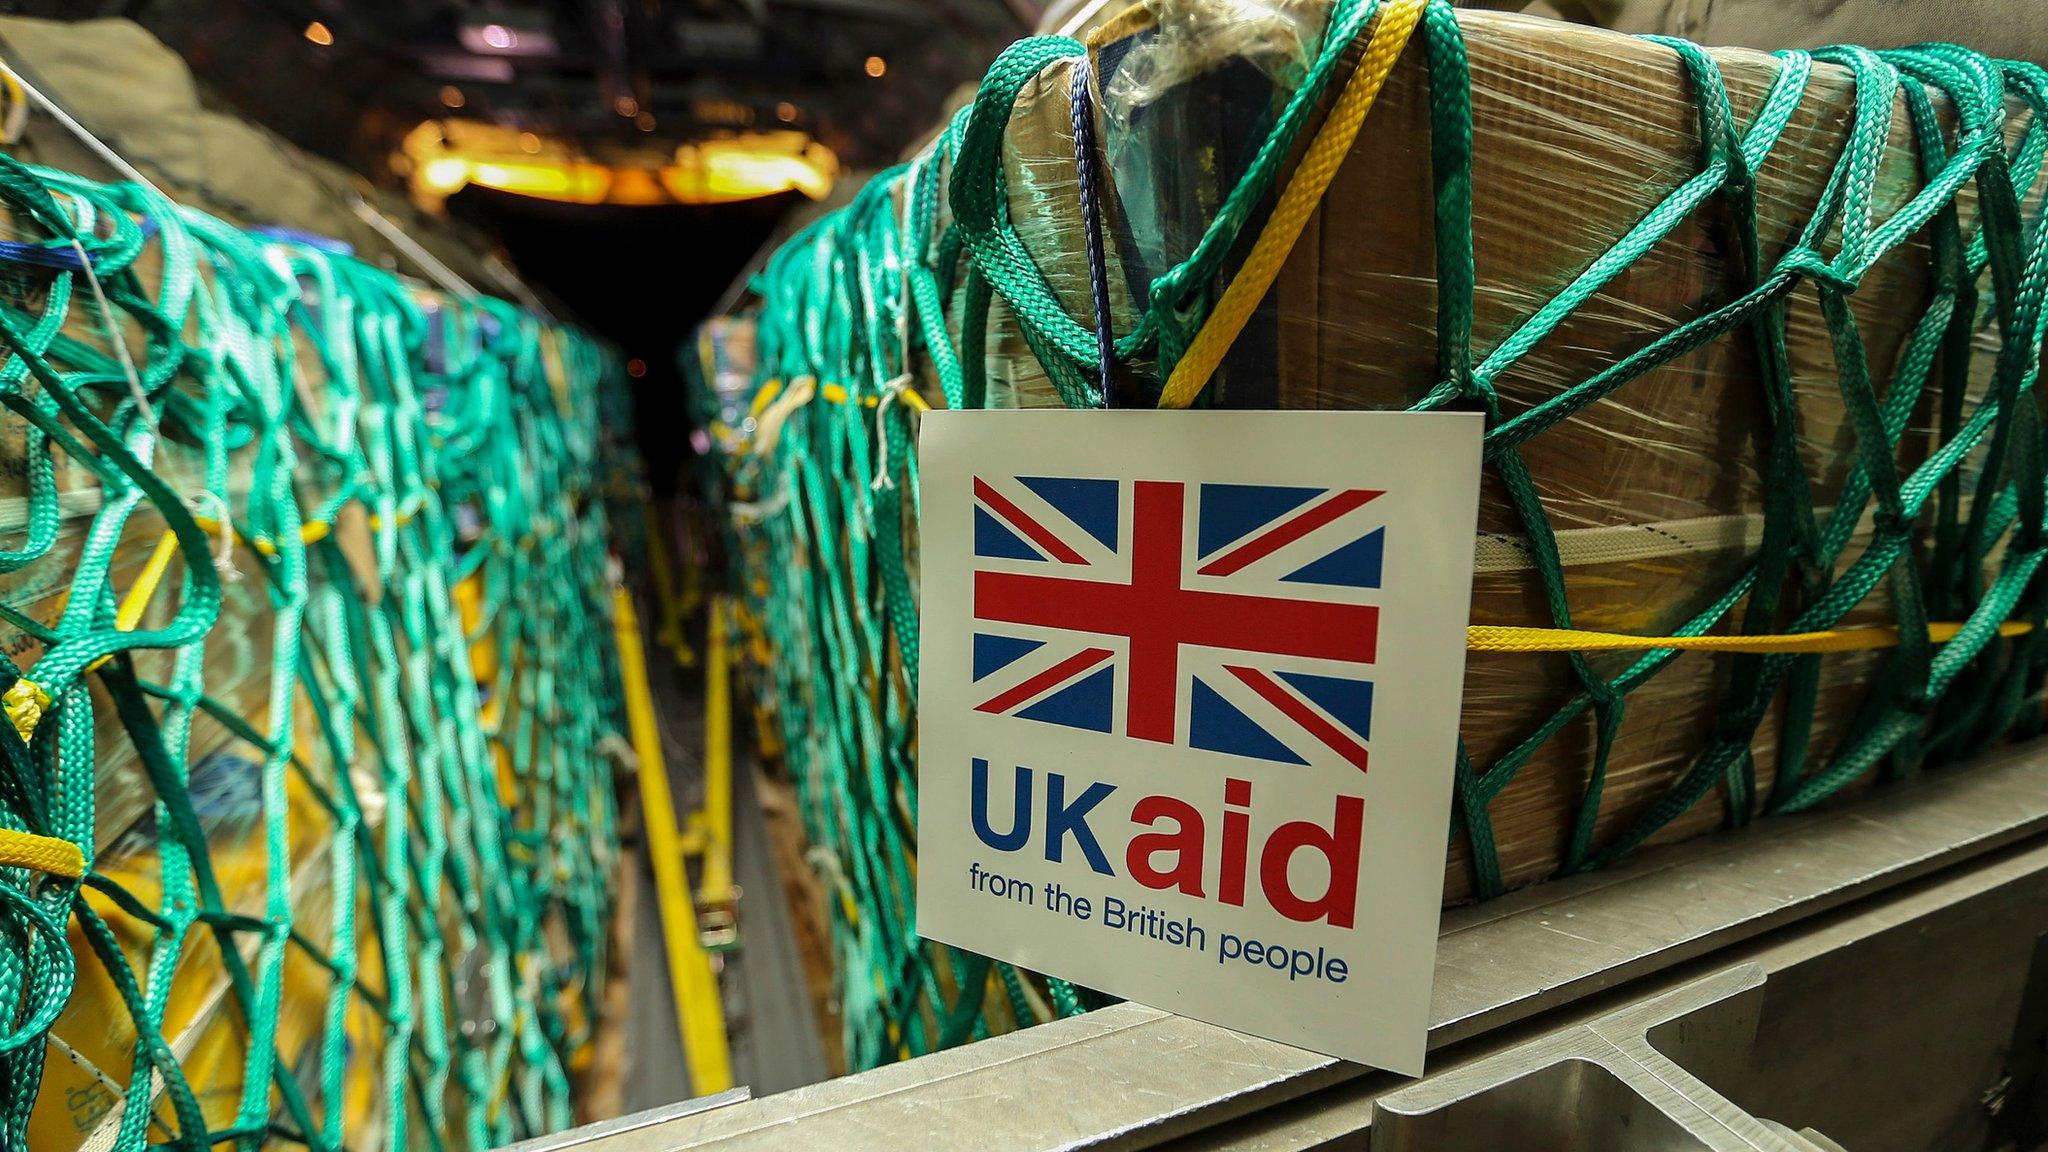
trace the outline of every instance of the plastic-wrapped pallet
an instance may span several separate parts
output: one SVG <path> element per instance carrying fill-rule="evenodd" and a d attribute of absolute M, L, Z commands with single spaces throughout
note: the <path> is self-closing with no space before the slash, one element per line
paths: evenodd
<path fill-rule="evenodd" d="M 1737 299 L 1748 285 L 1729 197 L 1704 171 L 1699 92 L 1673 45 L 1523 17 L 1467 11 L 1457 15 L 1471 74 L 1472 356 L 1508 420 L 1589 380 L 1667 333 Z M 1573 627 L 1666 636 L 1720 600 L 1750 567 L 1764 536 L 1772 412 L 1752 331 L 1742 326 L 1656 366 L 1518 446 L 1554 535 Z M 1468 660 L 1463 736 L 1487 802 L 1503 886 L 1536 880 L 1640 837 L 1677 840 L 1752 814 L 1766 802 L 1789 740 L 1812 772 L 1836 753 L 1893 651 L 1874 649 L 1805 658 L 1798 676 L 1816 698 L 1810 723 L 1786 731 L 1782 697 L 1764 711 L 1747 751 L 1715 785 L 1724 802 L 1691 804 L 1652 829 L 1644 825 L 1726 719 L 1738 656 L 1691 654 L 1672 661 L 1613 708 L 1613 745 L 1604 777 L 1589 790 L 1599 721 L 1589 708 L 1552 731 L 1545 723 L 1585 687 L 1567 656 L 1473 651 Z M 1419 32 L 1401 56 L 1264 301 L 1224 358 L 1205 399 L 1221 407 L 1409 408 L 1439 384 L 1430 55 Z M 1317 53 L 1328 5 L 1174 1 L 1132 9 L 1091 38 L 1089 90 L 1098 127 L 1108 292 L 1118 333 L 1135 328 L 1148 284 L 1191 254 Z M 1094 327 L 1071 127 L 1074 54 L 1050 64 L 1019 89 L 1000 153 L 1008 223 L 1073 324 Z M 2000 346 L 1990 304 L 1984 303 L 1967 390 L 1900 356 L 1936 292 L 1935 224 L 1885 252 L 1846 297 L 1875 381 L 1907 380 L 1915 400 L 1892 456 L 1903 474 L 1944 441 L 1943 388 L 1963 413 L 1981 404 Z M 1778 89 L 1784 128 L 1753 170 L 1761 269 L 1778 264 L 1814 218 L 1849 143 L 1859 89 L 1849 66 L 1815 59 L 1802 87 Z M 1785 329 L 1801 468 L 1824 519 L 1859 460 L 1822 304 L 1810 289 L 1787 295 Z M 1484 487 L 1472 624 L 1552 625 L 1537 559 L 1498 469 Z M 1890 220 L 1929 183 L 1906 77 L 1895 96 L 1867 193 L 1875 221 Z M 986 342 L 987 401 L 994 406 L 1061 403 L 999 288 Z M 1700 54 L 1723 81 L 1736 135 L 1751 125 L 1787 70 L 1784 58 L 1736 48 Z M 1525 323 L 1657 215 L 1667 227 L 1528 348 Z M 2039 197 L 2031 108 L 2014 90 L 2004 123 L 2031 222 Z M 1494 889 L 1462 836 L 1453 849 L 1446 898 L 1456 901 Z M 1122 403 L 1151 404 L 1158 395 L 1157 361 L 1139 360 L 1119 376 Z M 1882 585 L 1839 621 L 1881 625 L 1895 616 Z M 1870 542 L 1875 506 L 1863 512 L 1832 568 L 1843 573 Z M 1588 656 L 1592 677 L 1611 682 L 1642 653 Z M 1962 236 L 1978 229 L 1974 186 L 1955 197 Z M 1967 723 L 1935 746 L 1954 751 L 1994 734 Z M 1925 109 L 1955 141 L 1954 109 L 1937 93 Z M 1940 513 L 1930 501 L 1914 549 L 1931 548 Z M 1581 802 L 1594 813 L 1573 851 Z M 1949 588 L 1946 609 L 1969 607 L 1961 588 Z M 1820 237 L 1831 253 L 1840 243 L 1839 221 Z M 1321 123 L 1310 115 L 1295 148 Z"/>
<path fill-rule="evenodd" d="M 1489 415 L 1471 647 L 1445 898 L 1467 901 L 1769 812 L 1790 813 L 2040 727 L 2048 484 L 2034 392 L 2048 256 L 2040 212 L 2048 73 L 1949 47 L 1767 54 L 1627 36 L 1413 0 L 1154 1 L 1100 23 L 1087 44 L 1041 36 L 1012 47 L 932 146 L 793 238 L 759 277 L 757 392 L 728 467 L 744 502 L 732 554 L 774 652 L 758 684 L 779 720 L 820 875 L 832 890 L 850 1061 L 865 1064 L 1086 1006 L 1086 993 L 917 940 L 905 918 L 916 801 L 915 395 L 953 407 L 1115 404 L 1314 408 L 1479 408 Z"/>
<path fill-rule="evenodd" d="M 586 1053 L 602 977 L 613 836 L 609 763 L 599 746 L 613 725 L 611 649 L 556 639 L 602 635 L 610 601 L 597 427 L 624 374 L 594 343 L 492 300 L 451 298 L 354 259 L 331 240 L 246 231 L 132 185 L 108 185 L 0 158 L 0 638 L 5 692 L 0 761 L 0 1145 L 51 1149 L 274 1143 L 503 1142 L 570 1124 L 572 1066 Z"/>

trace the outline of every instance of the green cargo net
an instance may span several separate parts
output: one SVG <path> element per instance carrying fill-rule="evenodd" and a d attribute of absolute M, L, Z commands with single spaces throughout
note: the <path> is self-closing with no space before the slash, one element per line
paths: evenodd
<path fill-rule="evenodd" d="M 1 724 L 0 951 L 0 1147 L 490 1147 L 571 1124 L 570 1073 L 586 1052 L 603 990 L 615 830 L 605 738 L 616 728 L 609 608 L 603 468 L 628 469 L 631 453 L 600 441 L 600 427 L 621 428 L 622 376 L 594 342 L 495 300 L 429 294 L 316 238 L 245 232 L 132 184 L 104 185 L 0 157 L 9 239 L 0 243 L 0 406 L 0 484 L 0 679 L 11 724 Z"/>
<path fill-rule="evenodd" d="M 1760 540 L 1735 579 L 1673 634 L 1790 635 L 1832 629 L 1855 609 L 1885 602 L 1899 628 L 1839 746 L 1824 758 L 1811 750 L 1823 657 L 1795 652 L 1730 655 L 1714 727 L 1662 795 L 1613 835 L 1595 836 L 1611 754 L 1630 696 L 1680 655 L 1656 648 L 1614 672 L 1568 652 L 1575 692 L 1490 765 L 1457 756 L 1453 837 L 1469 842 L 1475 892 L 1489 898 L 1505 888 L 1488 806 L 1541 748 L 1590 721 L 1589 765 L 1560 872 L 1598 867 L 1628 853 L 1719 788 L 1728 824 L 1807 809 L 1874 775 L 1891 780 L 2040 728 L 2048 597 L 2036 575 L 2047 552 L 2042 432 L 2033 390 L 2040 363 L 2048 239 L 2035 203 L 2048 150 L 2048 72 L 1945 45 L 1777 53 L 1777 76 L 1748 124 L 1738 123 L 1715 59 L 1694 45 L 1667 39 L 1696 105 L 1698 168 L 1489 349 L 1473 349 L 1472 93 L 1463 32 L 1449 3 L 1431 0 L 1408 52 L 1427 73 L 1435 215 L 1436 381 L 1417 408 L 1478 410 L 1487 416 L 1486 463 L 1518 518 L 1552 627 L 1574 628 L 1556 534 L 1519 448 L 1673 358 L 1740 331 L 1753 343 L 1766 429 L 1757 470 L 1766 493 Z M 839 965 L 852 1063 L 865 1064 L 1043 1013 L 1001 1004 L 1025 978 L 919 941 L 908 918 L 914 867 L 916 649 L 913 419 L 898 391 L 928 381 L 954 408 L 988 405 L 990 330 L 1015 331 L 1068 407 L 1102 403 L 1098 362 L 1106 344 L 1120 393 L 1157 396 L 1207 318 L 1226 265 L 1244 256 L 1286 170 L 1383 6 L 1374 0 L 1339 0 L 1320 51 L 1187 258 L 1150 282 L 1124 331 L 1101 331 L 1061 302 L 1010 218 L 1004 136 L 1018 98 L 1085 49 L 1064 37 L 1022 40 L 994 63 L 976 99 L 914 163 L 881 174 L 851 205 L 794 237 L 760 276 L 758 398 L 728 461 L 735 573 L 764 629 L 759 689 L 778 726 L 822 869 L 839 888 Z M 1712 213 L 1741 290 L 1530 406 L 1504 407 L 1494 383 L 1659 241 L 1703 211 Z M 1815 208 L 1781 256 L 1763 259 L 1754 178 L 1792 122 L 1817 62 L 1844 69 L 1855 85 L 1845 141 Z M 1805 289 L 1816 293 L 1852 438 L 1848 474 L 1823 508 L 1798 450 L 1799 414 L 1787 352 L 1786 301 Z M 1890 373 L 1875 373 L 1848 302 L 1871 267 L 1918 235 L 1929 240 L 1929 286 Z M 1901 100 L 1919 181 L 1898 206 L 1880 209 L 1876 181 Z M 1778 772 L 1761 796 L 1752 745 L 1775 710 Z M 1898 447 L 1916 411 L 1938 421 L 1925 459 L 1902 465 Z M 1988 386 L 1970 380 L 1971 347 L 1980 336 L 1998 341 Z M 1955 636 L 1937 646 L 1929 622 L 1956 621 Z"/>
<path fill-rule="evenodd" d="M 755 661 L 751 670 L 789 760 L 813 864 L 828 889 L 847 1061 L 865 1068 L 975 1038 L 1000 1029 L 1080 1011 L 1098 1000 L 1062 981 L 1042 981 L 983 958 L 929 944 L 916 935 L 913 922 L 915 785 L 912 708 L 917 676 L 917 618 L 910 549 L 917 475 L 909 412 L 919 404 L 903 374 L 905 276 L 935 305 L 946 290 L 931 267 L 905 264 L 899 205 L 890 198 L 899 180 L 931 204 L 937 193 L 937 165 L 920 163 L 870 184 L 847 209 L 813 225 L 772 258 L 760 281 L 768 300 L 757 336 L 767 387 L 755 413 L 734 412 L 728 426 L 757 418 L 756 439 L 779 436 L 774 451 L 728 458 L 739 470 L 727 512 L 747 624 L 774 654 Z M 722 416 L 701 366 L 691 363 L 700 417 L 717 424 Z M 986 1014 L 978 991 L 992 983 L 1000 990 Z"/>

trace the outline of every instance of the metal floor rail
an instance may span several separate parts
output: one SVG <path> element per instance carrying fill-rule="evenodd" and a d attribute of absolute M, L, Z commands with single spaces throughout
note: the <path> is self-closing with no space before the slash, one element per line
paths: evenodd
<path fill-rule="evenodd" d="M 1847 1149 L 2032 1148 L 2048 1143 L 2048 958 L 2048 798 L 2048 742 L 2006 750 L 1964 770 L 1935 773 L 1818 815 L 1763 822 L 1743 831 L 1654 851 L 1599 874 L 1558 881 L 1445 915 L 1435 978 L 1429 1075 L 1414 1081 L 1134 1005 L 1122 1005 L 815 1086 L 608 1133 L 569 1133 L 556 1147 L 586 1152 L 679 1152 L 684 1149 L 1102 1149 L 1183 1148 L 1421 1150 Z"/>

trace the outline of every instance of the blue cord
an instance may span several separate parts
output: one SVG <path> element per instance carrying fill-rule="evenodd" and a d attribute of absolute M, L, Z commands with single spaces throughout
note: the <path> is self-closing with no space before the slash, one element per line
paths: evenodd
<path fill-rule="evenodd" d="M 336 255 L 354 256 L 354 248 L 347 242 L 308 231 L 277 225 L 269 225 L 249 229 L 250 233 L 278 241 L 315 249 Z"/>
<path fill-rule="evenodd" d="M 47 246 L 43 244 L 0 240 L 0 261 L 34 265 L 63 271 L 82 272 L 86 267 L 77 250 L 67 243 L 61 246 Z"/>
<path fill-rule="evenodd" d="M 1115 336 L 1112 328 L 1106 261 L 1097 182 L 1095 135 L 1089 86 L 1090 62 L 1085 56 L 1077 62 L 1073 72 L 1070 93 L 1079 197 L 1085 223 L 1085 246 L 1090 278 L 1098 351 L 1102 406 L 1114 407 Z"/>

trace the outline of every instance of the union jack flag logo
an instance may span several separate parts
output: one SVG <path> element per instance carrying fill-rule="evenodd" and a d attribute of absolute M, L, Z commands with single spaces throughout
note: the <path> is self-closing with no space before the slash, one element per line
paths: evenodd
<path fill-rule="evenodd" d="M 1385 493 L 1375 490 L 1029 476 L 974 478 L 973 674 L 981 712 L 1299 766 L 1328 750 L 1365 772 L 1373 693 L 1369 674 L 1376 652 L 1385 527 L 1372 504 Z"/>

